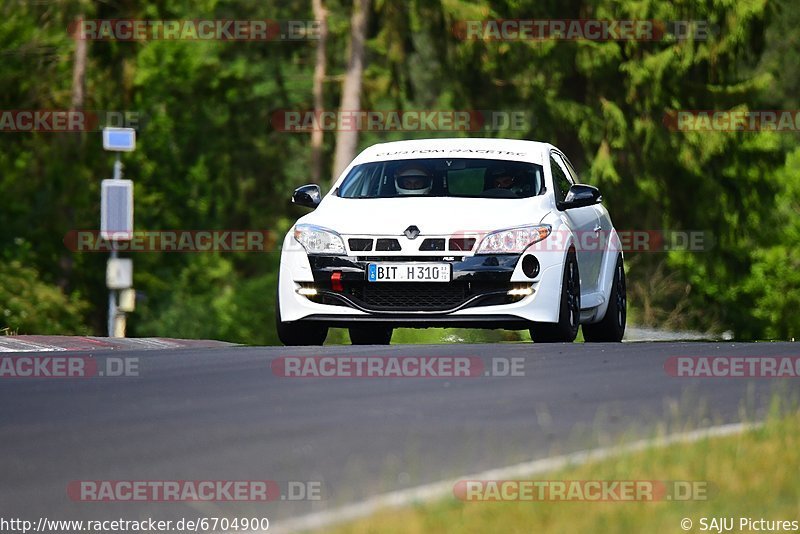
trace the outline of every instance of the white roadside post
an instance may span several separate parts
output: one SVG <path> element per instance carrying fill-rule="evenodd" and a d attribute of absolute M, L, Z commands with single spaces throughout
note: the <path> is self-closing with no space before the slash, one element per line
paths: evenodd
<path fill-rule="evenodd" d="M 108 337 L 125 337 L 126 320 L 125 311 L 132 310 L 133 305 L 129 302 L 120 309 L 117 304 L 117 291 L 130 289 L 132 285 L 133 259 L 118 258 L 117 242 L 131 239 L 133 230 L 133 181 L 122 179 L 122 164 L 120 160 L 120 152 L 131 152 L 135 149 L 136 133 L 133 128 L 114 128 L 108 127 L 103 129 L 103 149 L 117 153 L 114 165 L 113 179 L 103 179 L 101 186 L 101 213 L 100 238 L 110 242 L 112 247 L 106 270 L 106 283 L 109 290 L 108 321 Z M 130 300 L 130 293 L 126 293 L 126 300 Z"/>

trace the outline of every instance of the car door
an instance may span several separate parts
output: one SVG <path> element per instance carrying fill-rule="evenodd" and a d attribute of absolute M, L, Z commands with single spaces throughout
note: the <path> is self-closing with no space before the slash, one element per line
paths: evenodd
<path fill-rule="evenodd" d="M 581 294 L 587 294 L 597 291 L 602 253 L 598 252 L 597 237 L 600 232 L 600 224 L 597 210 L 592 205 L 564 210 L 562 213 L 572 228 L 575 238 L 575 245 L 581 284 Z M 575 184 L 577 177 L 570 173 L 570 167 L 565 158 L 557 151 L 551 151 L 550 158 L 551 169 L 555 190 L 556 199 L 560 202 L 564 201 L 571 185 Z"/>
<path fill-rule="evenodd" d="M 603 263 L 609 250 L 609 243 L 612 234 L 613 228 L 611 220 L 607 210 L 602 204 L 596 204 L 590 207 L 596 212 L 597 218 L 597 224 L 594 226 L 592 239 L 587 240 L 591 248 L 590 261 L 591 266 L 589 274 L 594 281 L 596 288 L 600 289 L 600 279 Z M 573 179 L 575 183 L 581 183 L 574 168 L 569 160 L 565 155 L 561 154 L 563 160 L 569 173 Z"/>

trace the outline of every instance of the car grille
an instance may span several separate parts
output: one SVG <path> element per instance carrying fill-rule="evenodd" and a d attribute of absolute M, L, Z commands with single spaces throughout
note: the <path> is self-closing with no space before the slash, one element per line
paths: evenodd
<path fill-rule="evenodd" d="M 473 247 L 476 241 L 476 238 L 451 238 L 449 241 L 449 250 L 454 251 L 470 251 Z"/>
<path fill-rule="evenodd" d="M 402 249 L 397 239 L 385 238 L 383 239 L 377 239 L 375 249 L 377 251 L 398 251 Z"/>
<path fill-rule="evenodd" d="M 356 261 L 365 262 L 380 262 L 384 261 L 389 262 L 431 262 L 452 261 L 459 261 L 463 259 L 463 256 L 451 256 L 452 259 L 444 260 L 443 256 L 393 256 L 362 256 L 360 255 L 355 257 Z"/>
<path fill-rule="evenodd" d="M 357 238 L 352 238 L 348 240 L 351 251 L 371 251 L 373 247 L 373 239 Z"/>
<path fill-rule="evenodd" d="M 454 308 L 466 300 L 467 296 L 465 284 L 457 283 L 415 283 L 394 282 L 390 283 L 370 283 L 362 285 L 358 294 L 353 295 L 369 308 L 379 310 L 444 310 Z"/>
<path fill-rule="evenodd" d="M 476 238 L 462 237 L 454 237 L 450 238 L 425 238 L 418 242 L 417 250 L 423 252 L 438 252 L 451 251 L 469 253 L 474 247 L 476 242 Z M 346 239 L 351 252 L 368 252 L 372 251 L 387 252 L 395 252 L 403 250 L 399 240 L 394 238 L 385 238 L 356 237 Z M 412 250 L 415 246 L 414 242 L 409 243 L 409 250 Z"/>
<path fill-rule="evenodd" d="M 445 251 L 445 239 L 429 239 L 424 240 L 421 244 L 419 248 L 420 251 Z"/>
<path fill-rule="evenodd" d="M 324 291 L 320 294 L 308 297 L 313 301 L 323 304 L 341 306 L 354 305 L 369 311 L 385 312 L 445 311 L 455 309 L 471 300 L 470 306 L 483 306 L 504 304 L 517 301 L 522 296 L 508 296 L 506 292 L 514 286 L 510 283 L 487 282 L 483 283 L 467 282 L 434 283 L 428 282 L 390 282 L 386 283 L 346 282 L 342 291 L 334 292 L 342 297 L 338 297 L 331 292 L 328 284 L 321 286 L 313 284 L 303 284 L 307 287 L 316 287 Z M 475 297 L 479 298 L 471 301 Z"/>

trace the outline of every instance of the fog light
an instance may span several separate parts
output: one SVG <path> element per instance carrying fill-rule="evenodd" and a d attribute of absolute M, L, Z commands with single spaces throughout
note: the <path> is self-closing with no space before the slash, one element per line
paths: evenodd
<path fill-rule="evenodd" d="M 535 278 L 539 273 L 540 269 L 540 265 L 538 261 L 535 256 L 529 254 L 524 257 L 522 261 L 522 270 L 524 274 L 530 278 Z"/>
<path fill-rule="evenodd" d="M 507 295 L 512 296 L 527 296 L 533 294 L 533 289 L 531 285 L 524 285 L 522 286 L 515 287 L 507 292 Z"/>
<path fill-rule="evenodd" d="M 311 287 L 302 287 L 297 290 L 297 293 L 301 295 L 310 297 L 311 296 L 316 296 L 318 292 L 315 288 Z"/>

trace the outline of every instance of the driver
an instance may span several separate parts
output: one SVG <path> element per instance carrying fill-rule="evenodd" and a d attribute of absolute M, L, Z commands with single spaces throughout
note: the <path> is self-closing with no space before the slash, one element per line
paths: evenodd
<path fill-rule="evenodd" d="M 429 194 L 432 188 L 433 181 L 431 173 L 421 165 L 415 164 L 399 167 L 395 173 L 395 184 L 397 192 L 402 195 L 425 195 Z"/>
<path fill-rule="evenodd" d="M 502 172 L 493 177 L 493 184 L 494 188 L 505 189 L 511 189 L 515 184 L 516 178 L 509 173 L 506 172 Z"/>
<path fill-rule="evenodd" d="M 522 189 L 522 180 L 520 180 L 514 171 L 505 168 L 501 168 L 491 173 L 487 189 L 499 189 L 508 190 L 518 194 Z"/>

